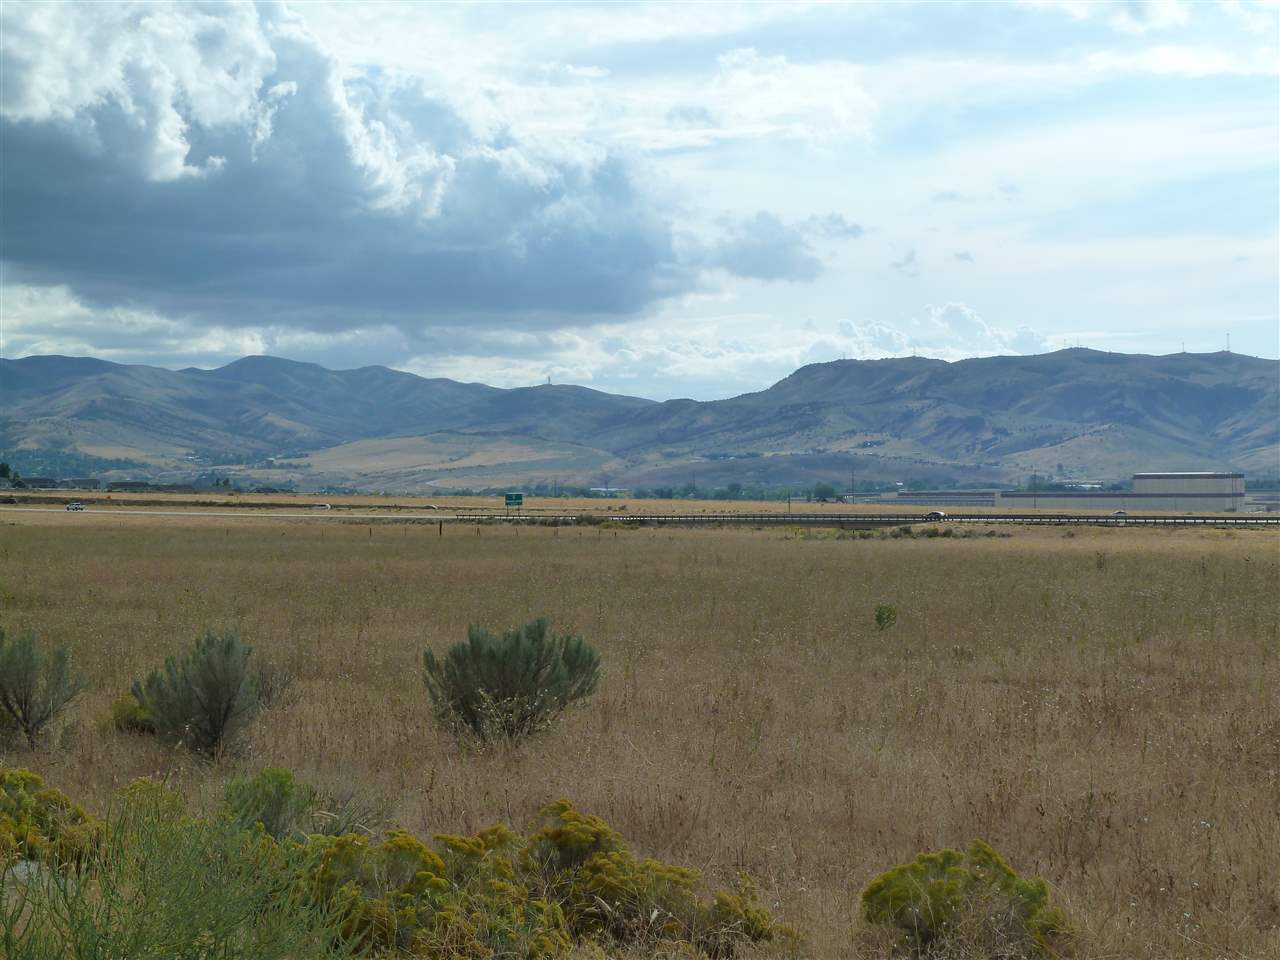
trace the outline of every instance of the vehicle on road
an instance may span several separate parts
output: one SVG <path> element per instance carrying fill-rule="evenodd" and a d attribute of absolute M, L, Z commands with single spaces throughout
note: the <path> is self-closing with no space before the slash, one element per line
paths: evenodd
<path fill-rule="evenodd" d="M 86 509 L 84 503 L 77 501 L 71 502 L 67 503 L 65 509 L 68 511 L 82 511 Z"/>
<path fill-rule="evenodd" d="M 1112 513 L 1112 516 L 1118 517 L 1122 517 L 1127 516 L 1126 511 L 1122 510 L 1117 510 Z"/>
<path fill-rule="evenodd" d="M 939 520 L 946 519 L 946 513 L 942 511 L 937 510 L 928 512 L 925 516 L 925 519 L 930 520 Z"/>

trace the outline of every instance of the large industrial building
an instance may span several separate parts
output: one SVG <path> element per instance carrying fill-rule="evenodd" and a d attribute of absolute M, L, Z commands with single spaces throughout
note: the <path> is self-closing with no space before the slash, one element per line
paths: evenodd
<path fill-rule="evenodd" d="M 1015 509 L 1062 509 L 1189 512 L 1235 512 L 1243 510 L 1245 494 L 1243 474 L 1214 472 L 1172 472 L 1168 473 L 1139 473 L 1133 475 L 1133 489 L 1128 491 L 1002 491 L 996 495 L 996 507 Z"/>

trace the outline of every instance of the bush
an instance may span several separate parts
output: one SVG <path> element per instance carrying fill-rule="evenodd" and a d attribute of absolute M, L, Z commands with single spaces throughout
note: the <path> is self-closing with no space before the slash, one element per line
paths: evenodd
<path fill-rule="evenodd" d="M 59 714 L 85 690 L 87 684 L 71 670 L 66 648 L 59 648 L 51 652 L 43 651 L 34 636 L 29 634 L 11 642 L 6 641 L 4 631 L 0 628 L 0 707 L 13 726 L 25 735 L 30 747 L 34 750 L 39 735 L 51 720 Z"/>
<path fill-rule="evenodd" d="M 1049 904 L 1049 890 L 1043 878 L 1024 879 L 1018 876 L 995 850 L 982 841 L 975 841 L 966 852 L 950 849 L 918 856 L 912 863 L 900 865 L 875 878 L 862 893 L 863 916 L 870 925 L 892 933 L 896 948 L 917 957 L 965 955 L 981 956 L 995 960 L 1052 956 L 1068 935 L 1068 925 L 1061 911 Z"/>
<path fill-rule="evenodd" d="M 236 631 L 230 630 L 220 634 L 210 631 L 196 642 L 193 652 L 183 659 L 167 658 L 163 671 L 154 671 L 143 681 L 134 681 L 132 693 L 158 734 L 186 744 L 196 751 L 217 752 L 258 707 L 256 683 L 248 666 L 252 648 L 244 644 Z"/>
<path fill-rule="evenodd" d="M 267 768 L 252 776 L 236 778 L 228 782 L 224 790 L 224 798 L 231 821 L 244 830 L 260 824 L 267 835 L 279 840 L 296 832 L 306 833 L 299 830 L 315 800 L 316 791 L 308 785 L 295 781 L 290 770 L 278 768 Z"/>
<path fill-rule="evenodd" d="M 634 857 L 617 833 L 597 817 L 578 812 L 563 799 L 544 808 L 545 826 L 530 838 L 520 857 L 525 872 L 540 876 L 542 883 L 562 907 L 570 930 L 578 938 L 600 938 L 620 944 L 652 947 L 661 942 L 690 944 L 700 953 L 712 957 L 730 957 L 742 943 L 770 941 L 783 932 L 756 900 L 755 888 L 745 876 L 733 890 L 720 890 L 709 904 L 699 898 L 694 888 L 701 876 L 697 870 Z"/>
<path fill-rule="evenodd" d="M 147 733 L 155 733 L 155 725 L 136 697 L 131 694 L 126 694 L 111 702 L 106 723 L 113 729 L 124 732 Z"/>
<path fill-rule="evenodd" d="M 306 872 L 305 852 L 238 829 L 225 821 L 193 819 L 179 815 L 167 790 L 146 781 L 123 792 L 100 849 L 87 860 L 78 878 L 43 870 L 23 877 L 0 873 L 0 954 L 13 960 L 47 960 L 54 957 L 165 958 L 175 960 L 291 960 L 302 957 L 324 960 L 355 955 L 338 934 L 336 914 L 312 899 L 296 880 Z"/>
<path fill-rule="evenodd" d="M 598 683 L 600 659 L 594 649 L 580 637 L 551 635 L 545 619 L 538 619 L 496 637 L 478 626 L 469 627 L 467 642 L 452 645 L 442 662 L 429 650 L 424 652 L 425 682 L 438 715 L 447 722 L 460 723 L 485 742 L 498 739 L 519 740 L 548 724 L 572 703 L 591 694 Z"/>
<path fill-rule="evenodd" d="M 228 818 L 241 829 L 252 829 L 260 825 L 265 833 L 275 839 L 302 839 L 315 834 L 336 836 L 359 832 L 367 833 L 384 820 L 383 811 L 376 805 L 363 800 L 355 790 L 339 795 L 325 792 L 294 778 L 291 771 L 281 768 L 266 768 L 253 775 L 234 778 L 224 787 L 224 800 Z"/>
<path fill-rule="evenodd" d="M 499 825 L 470 836 L 438 835 L 435 850 L 404 831 L 391 831 L 379 841 L 361 835 L 272 837 L 265 826 L 290 822 L 312 792 L 284 770 L 268 770 L 227 786 L 229 816 L 207 820 L 188 816 L 182 797 L 154 780 L 137 780 L 120 791 L 105 829 L 27 771 L 3 771 L 0 791 L 0 823 L 18 824 L 8 835 L 40 836 L 40 843 L 68 842 L 78 829 L 85 841 L 74 844 L 79 870 L 75 878 L 52 870 L 6 871 L 0 861 L 0 955 L 23 960 L 47 960 L 51 957 L 138 957 L 239 960 L 397 955 L 437 960 L 514 958 L 552 960 L 580 947 L 583 956 L 602 956 L 601 945 L 629 955 L 728 958 L 743 944 L 773 940 L 784 932 L 759 904 L 747 880 L 706 900 L 695 894 L 698 871 L 635 857 L 609 825 L 560 801 L 544 809 L 544 824 L 528 838 Z M 13 852 L 9 856 L 35 857 L 31 849 Z"/>
<path fill-rule="evenodd" d="M 875 613 L 875 622 L 878 629 L 885 630 L 894 625 L 897 619 L 897 612 L 896 607 L 886 604 L 882 604 L 876 606 Z"/>
<path fill-rule="evenodd" d="M 57 868 L 81 863 L 96 845 L 101 833 L 101 824 L 57 790 L 46 787 L 41 777 L 26 769 L 2 768 L 0 772 L 0 875 L 4 874 L 9 864 L 16 860 L 37 861 Z"/>
<path fill-rule="evenodd" d="M 426 957 L 517 957 L 540 960 L 563 956 L 573 944 L 608 943 L 649 950 L 661 943 L 685 946 L 684 956 L 730 957 L 741 944 L 771 940 L 782 931 L 757 901 L 747 881 L 704 902 L 693 890 L 700 874 L 694 870 L 636 858 L 601 819 L 577 812 L 566 800 L 544 809 L 547 823 L 527 839 L 500 825 L 471 836 L 437 835 L 435 852 L 407 833 L 393 830 L 380 844 L 363 837 L 311 837 L 306 841 L 315 865 L 309 881 L 315 895 L 343 910 L 343 933 L 372 952 L 399 950 Z"/>

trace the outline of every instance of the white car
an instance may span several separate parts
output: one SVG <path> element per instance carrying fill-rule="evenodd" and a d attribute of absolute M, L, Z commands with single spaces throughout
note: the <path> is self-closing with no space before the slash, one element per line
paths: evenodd
<path fill-rule="evenodd" d="M 84 503 L 78 501 L 74 501 L 66 504 L 65 510 L 70 511 L 82 511 L 86 509 Z"/>

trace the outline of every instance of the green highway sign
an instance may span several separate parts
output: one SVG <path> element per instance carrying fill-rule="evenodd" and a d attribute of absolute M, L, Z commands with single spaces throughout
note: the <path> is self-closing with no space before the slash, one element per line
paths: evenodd
<path fill-rule="evenodd" d="M 522 508 L 523 504 L 523 493 L 507 493 L 505 496 L 505 504 L 507 508 Z"/>

